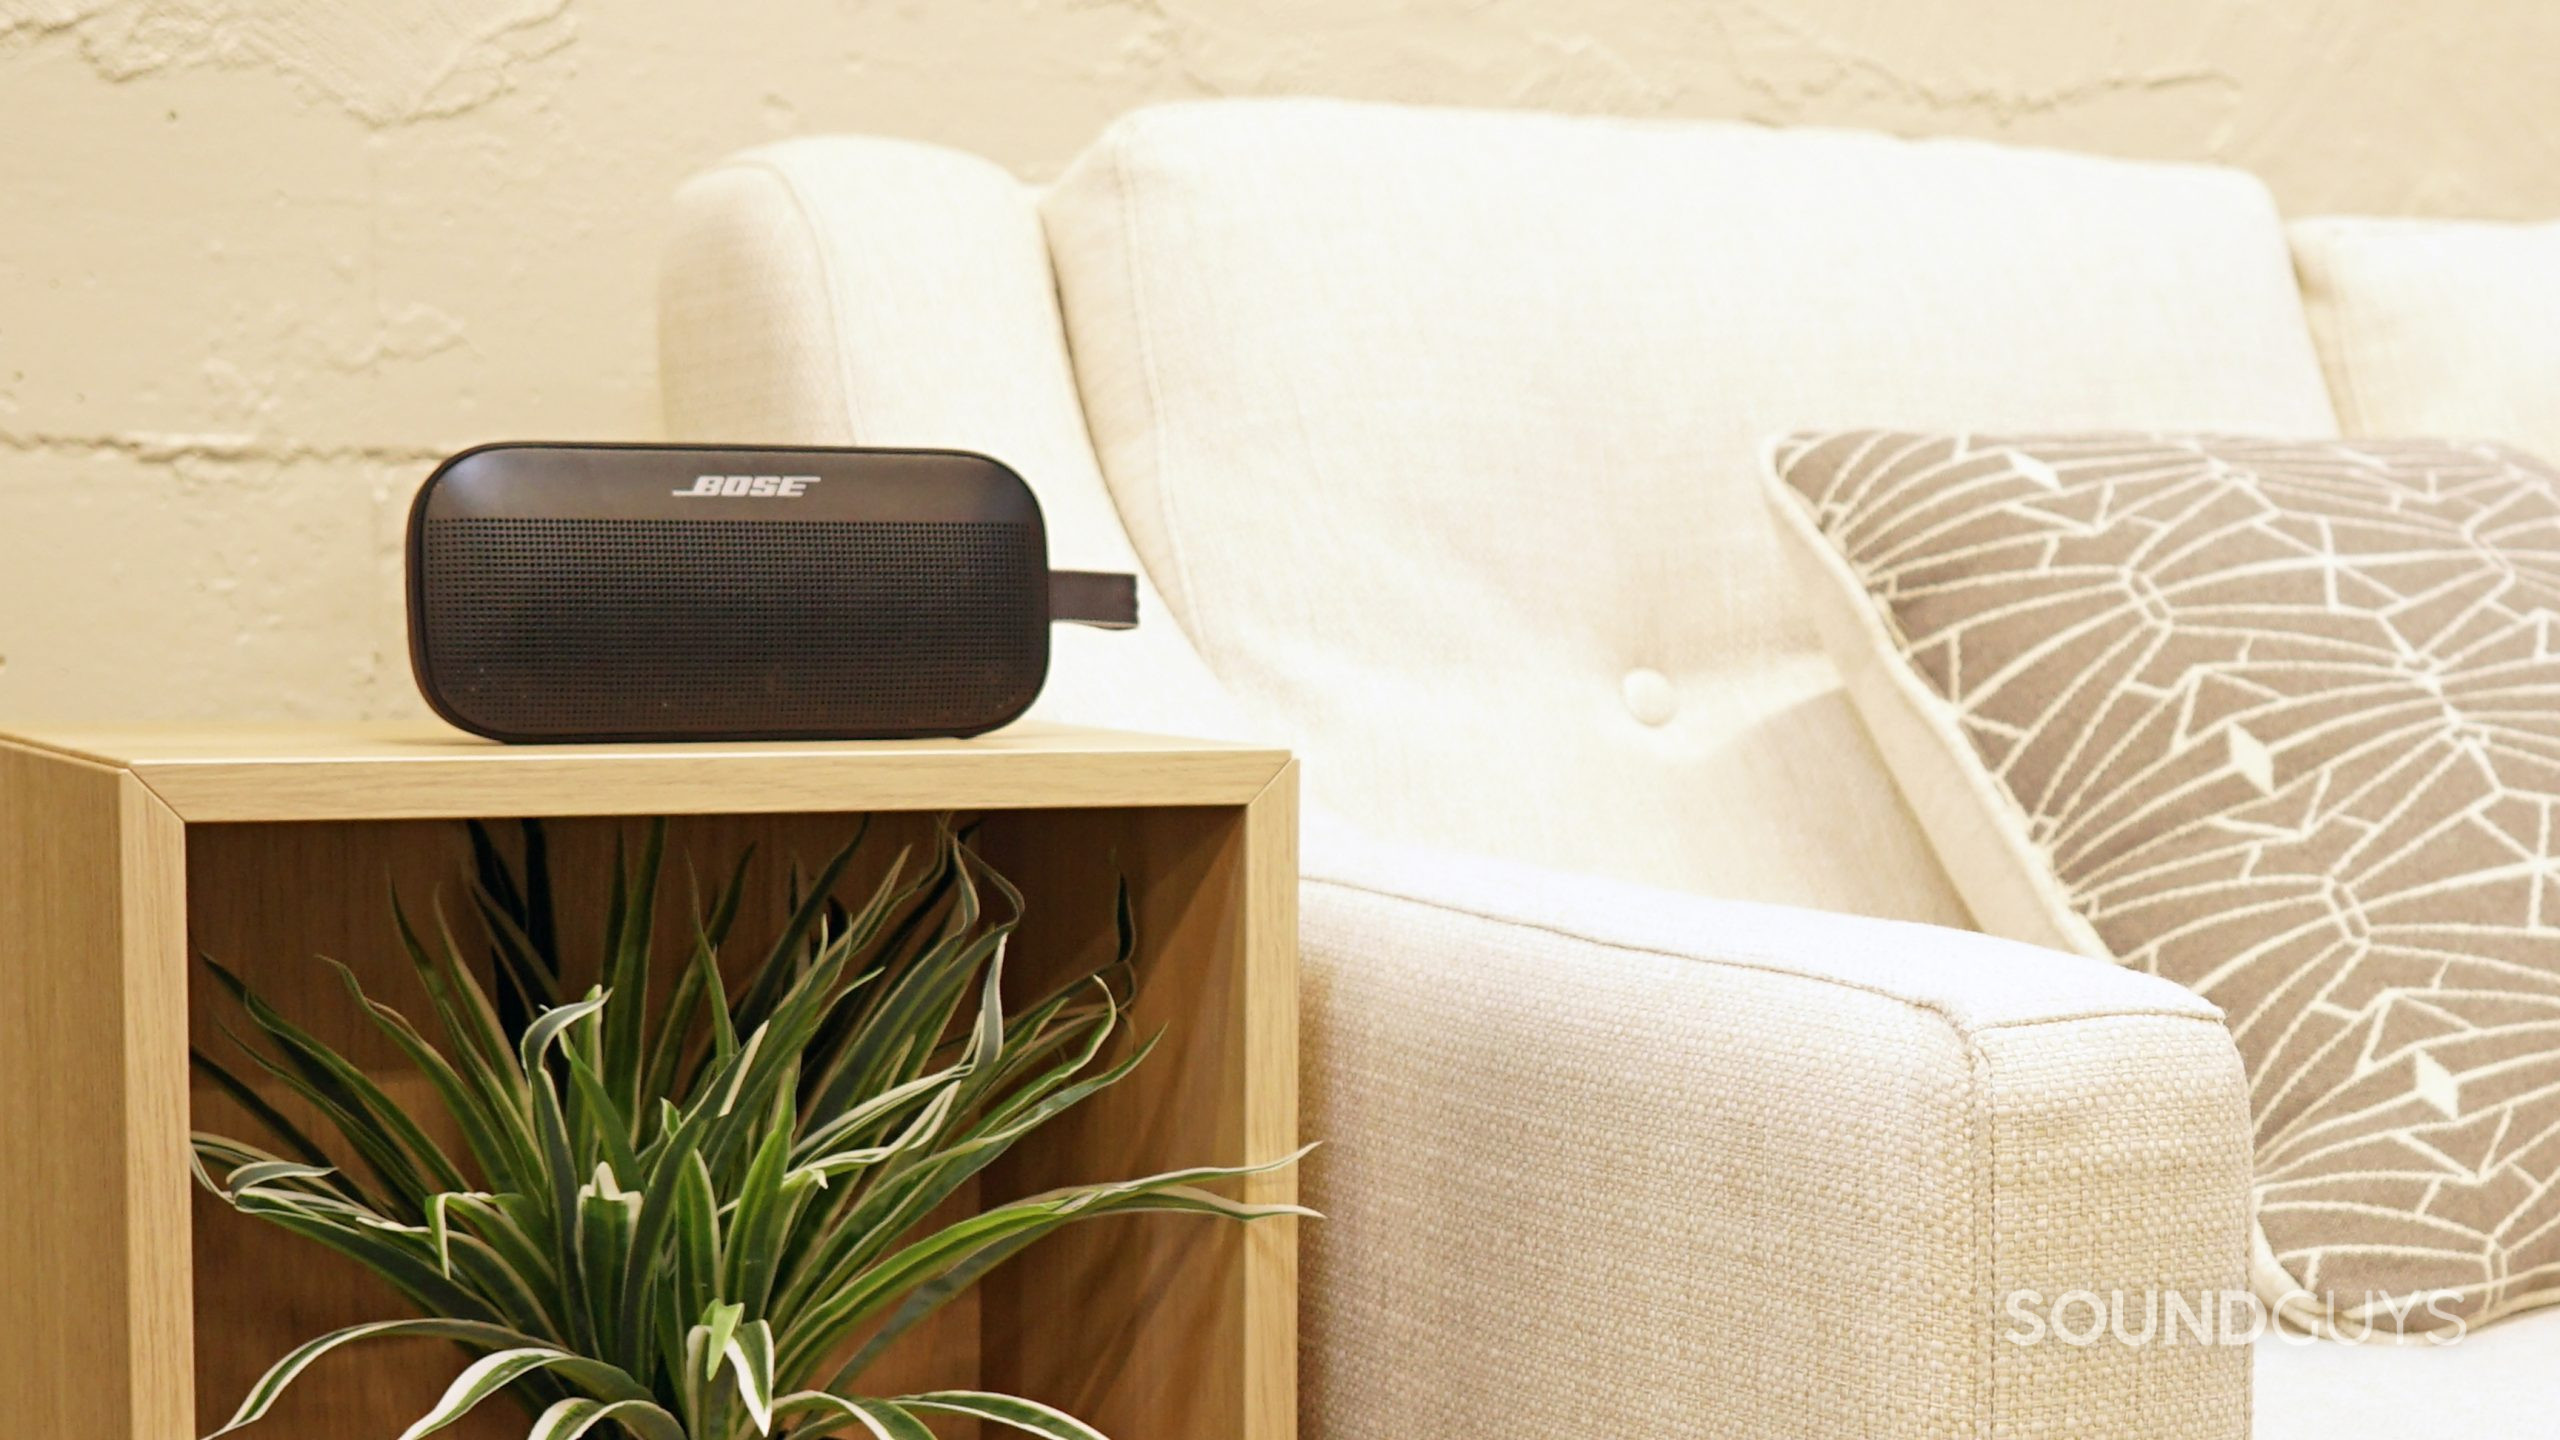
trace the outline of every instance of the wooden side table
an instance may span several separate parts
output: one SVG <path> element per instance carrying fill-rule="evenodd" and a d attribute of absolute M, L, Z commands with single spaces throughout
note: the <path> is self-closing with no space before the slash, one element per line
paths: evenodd
<path fill-rule="evenodd" d="M 188 1045 L 221 1043 L 192 953 L 214 954 L 431 1112 L 430 1093 L 350 1010 L 318 952 L 346 961 L 388 1002 L 415 1015 L 426 1007 L 392 941 L 389 890 L 421 910 L 463 874 L 463 818 L 545 817 L 567 945 L 598 905 L 583 891 L 632 817 L 671 816 L 666 912 L 685 906 L 683 857 L 712 873 L 750 839 L 764 856 L 823 860 L 867 813 L 892 840 L 946 809 L 980 816 L 980 848 L 1029 900 L 1007 973 L 1027 994 L 1111 953 L 1114 876 L 1130 881 L 1145 967 L 1132 1031 L 1167 1034 L 1135 1076 L 1026 1142 L 986 1183 L 994 1197 L 1184 1165 L 1271 1159 L 1296 1145 L 1296 766 L 1282 751 L 1027 724 L 976 741 L 506 748 L 457 737 L 331 731 L 0 736 L 0 1291 L 15 1307 L 14 1354 L 0 1369 L 0 1429 L 48 1440 L 186 1440 L 217 1425 L 261 1368 L 294 1344 L 335 1325 L 406 1312 L 355 1268 L 194 1195 L 186 1161 L 191 1115 L 241 1135 L 227 1098 L 190 1081 Z M 997 1271 L 972 1303 L 908 1337 L 899 1375 L 1014 1390 L 1070 1408 L 1119 1440 L 1284 1440 L 1295 1435 L 1294 1222 L 1237 1226 L 1153 1215 L 1076 1226 Z M 356 1440 L 398 1433 L 460 1367 L 450 1347 L 423 1345 L 333 1356 L 255 1434 L 279 1440 Z M 1293 1175 L 1257 1180 L 1246 1199 L 1293 1199 Z"/>

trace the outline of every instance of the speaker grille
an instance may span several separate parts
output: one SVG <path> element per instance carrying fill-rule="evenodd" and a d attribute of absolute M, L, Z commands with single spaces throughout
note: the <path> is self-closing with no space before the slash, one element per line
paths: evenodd
<path fill-rule="evenodd" d="M 843 736 L 972 732 L 1009 720 L 1039 690 L 1048 658 L 1045 555 L 1036 529 L 1018 524 L 607 519 L 430 519 L 421 538 L 423 641 L 443 704 L 492 732 L 521 737 L 688 735 Z"/>

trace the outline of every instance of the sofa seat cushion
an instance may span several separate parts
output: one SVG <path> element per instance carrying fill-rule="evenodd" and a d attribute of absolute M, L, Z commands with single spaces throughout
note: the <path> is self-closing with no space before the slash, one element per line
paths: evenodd
<path fill-rule="evenodd" d="M 1821 594 L 1859 699 L 1978 914 L 1999 930 L 2127 963 L 2189 985 L 2223 1008 L 2250 1074 L 2257 1143 L 2257 1283 L 2263 1298 L 2316 1330 L 2434 1331 L 2560 1300 L 2560 473 L 2495 446 L 2416 441 L 2287 442 L 2123 436 L 2021 438 L 1853 432 L 1795 437 L 1773 449 L 1773 498 Z"/>
<path fill-rule="evenodd" d="M 2350 435 L 2454 435 L 2502 441 L 2545 456 L 2560 455 L 2560 222 L 2529 224 L 2401 219 L 2325 218 L 2297 222 L 2291 232 L 2304 298 L 2342 423 Z"/>
<path fill-rule="evenodd" d="M 2254 1346 L 2253 1440 L 2338 1440 L 2342 1436 L 2469 1437 L 2473 1440 L 2514 1440 L 2549 1435 L 2559 1428 L 2552 1361 L 2560 1351 L 2560 1312 L 2543 1312 L 2493 1326 L 2456 1343 L 2352 1344 L 2269 1335 Z"/>
<path fill-rule="evenodd" d="M 1757 436 L 1804 423 L 2181 426 L 2317 432 L 2332 424 L 2273 207 L 2259 182 L 2238 173 L 1856 134 L 1275 100 L 1145 110 L 1117 124 L 1043 202 L 1079 386 L 1105 473 L 1136 546 L 1205 659 L 1259 720 L 1301 749 L 1314 795 L 1377 833 L 1719 895 L 1960 924 L 1965 915 L 1863 735 L 1794 592 L 1752 479 Z"/>

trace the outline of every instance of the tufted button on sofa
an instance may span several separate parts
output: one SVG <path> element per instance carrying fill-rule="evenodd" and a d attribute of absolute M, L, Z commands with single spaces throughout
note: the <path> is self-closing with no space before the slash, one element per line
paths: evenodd
<path fill-rule="evenodd" d="M 2544 1434 L 2556 1317 L 2526 1315 L 2452 1348 L 2012 1343 L 2006 1298 L 2071 1290 L 2214 1294 L 2246 1287 L 2250 1135 L 2241 1067 L 2212 1007 L 2166 981 L 1979 935 L 1849 705 L 1778 550 L 1755 480 L 1759 441 L 1799 427 L 2202 430 L 2320 436 L 2372 416 L 2463 423 L 2462 324 L 2496 324 L 2501 375 L 2477 426 L 2551 448 L 2560 371 L 2560 325 L 2520 326 L 2464 273 L 2539 274 L 2521 293 L 2560 297 L 2560 234 L 2282 220 L 2263 185 L 2242 172 L 1873 135 L 1287 101 L 1182 104 L 1126 116 L 1046 188 L 954 151 L 877 138 L 800 139 L 732 157 L 680 193 L 660 309 L 667 423 L 679 438 L 972 447 L 1007 459 L 1040 491 L 1059 564 L 1140 570 L 1148 623 L 1130 636 L 1063 632 L 1043 715 L 1148 729 L 1279 738 L 1299 750 L 1313 801 L 1304 902 L 1307 1133 L 1329 1142 L 1306 1179 L 1328 1220 L 1307 1233 L 1303 1416 L 1330 1440 L 1498 1433 L 2291 1440 L 2344 1432 Z"/>

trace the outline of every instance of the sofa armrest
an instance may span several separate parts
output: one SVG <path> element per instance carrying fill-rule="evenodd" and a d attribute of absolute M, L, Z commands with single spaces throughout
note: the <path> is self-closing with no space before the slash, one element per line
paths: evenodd
<path fill-rule="evenodd" d="M 675 440 L 739 443 L 947 447 L 986 452 L 1017 470 L 1038 494 L 1054 566 L 1139 573 L 1143 622 L 1134 634 L 1061 627 L 1052 638 L 1054 666 L 1034 713 L 1044 719 L 1242 738 L 1253 729 L 1219 687 L 1135 555 L 1092 450 L 1058 307 L 1055 281 L 1033 191 L 989 161 L 951 149 L 889 139 L 847 136 L 797 138 L 734 154 L 688 181 L 675 196 L 659 294 L 660 380 L 666 433 Z"/>
<path fill-rule="evenodd" d="M 1307 1228 L 1307 1433 L 1342 1440 L 1424 1435 L 1601 1433 L 1812 1437 L 2047 1436 L 2246 1439 L 2250 1419 L 2245 1345 L 2020 1342 L 2013 1302 L 2040 1316 L 2065 1292 L 2127 1292 L 2127 1331 L 2141 1339 L 2143 1296 L 2175 1290 L 2190 1303 L 2246 1287 L 2249 1131 L 2242 1070 L 2214 1009 L 2169 982 L 1973 933 L 1689 897 L 1311 832 L 1303 911 L 1306 1133 L 1326 1140 L 1306 1179 L 1326 1222 Z"/>

